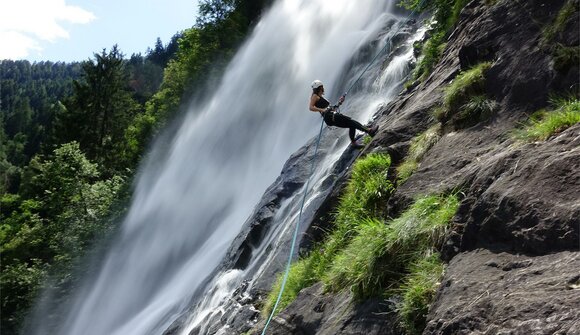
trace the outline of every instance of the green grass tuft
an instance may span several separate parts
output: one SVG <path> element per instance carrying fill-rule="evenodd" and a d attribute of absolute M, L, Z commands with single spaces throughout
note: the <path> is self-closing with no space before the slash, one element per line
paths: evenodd
<path fill-rule="evenodd" d="M 289 305 L 297 296 L 301 289 L 310 286 L 320 280 L 316 268 L 319 264 L 320 254 L 315 250 L 309 257 L 299 260 L 291 265 L 284 291 L 282 295 L 276 311 L 276 314 Z M 284 273 L 280 273 L 268 296 L 262 309 L 262 314 L 264 317 L 268 317 L 275 305 L 282 284 Z"/>
<path fill-rule="evenodd" d="M 388 270 L 380 260 L 386 252 L 388 245 L 386 242 L 392 239 L 392 232 L 381 220 L 375 219 L 366 219 L 357 228 L 357 232 L 346 248 L 334 258 L 331 268 L 324 278 L 328 289 L 336 292 L 349 286 L 358 291 L 358 295 L 377 295 L 382 280 Z"/>
<path fill-rule="evenodd" d="M 368 220 L 357 228 L 357 232 L 346 248 L 337 255 L 324 278 L 327 287 L 334 291 L 346 288 L 351 288 L 357 298 L 376 296 L 393 286 L 405 273 L 408 265 L 422 256 L 428 250 L 440 248 L 449 223 L 458 208 L 459 201 L 456 195 L 448 196 L 428 196 L 420 198 L 405 212 L 398 218 L 386 224 L 379 220 L 373 219 Z"/>
<path fill-rule="evenodd" d="M 421 56 L 416 67 L 413 72 L 412 81 L 419 80 L 422 82 L 426 80 L 441 57 L 446 46 L 445 42 L 449 34 L 457 23 L 461 11 L 469 1 L 467 0 L 434 1 L 405 0 L 399 1 L 399 6 L 412 10 L 420 12 L 428 10 L 434 12 L 434 25 L 430 32 L 431 37 L 424 43 Z"/>
<path fill-rule="evenodd" d="M 418 168 L 419 166 L 419 162 L 415 160 L 411 159 L 407 159 L 401 163 L 396 169 L 397 173 L 397 183 L 400 185 L 407 181 L 414 173 Z"/>
<path fill-rule="evenodd" d="M 471 96 L 480 94 L 484 90 L 485 80 L 485 73 L 491 66 L 491 62 L 483 62 L 464 72 L 458 75 L 455 79 L 445 90 L 444 105 L 447 110 L 458 110 L 468 99 Z"/>
<path fill-rule="evenodd" d="M 413 78 L 417 79 L 421 82 L 425 81 L 431 73 L 433 69 L 438 62 L 446 46 L 444 42 L 446 36 L 444 32 L 438 32 L 431 37 L 424 45 L 422 51 L 422 55 L 414 72 Z"/>
<path fill-rule="evenodd" d="M 441 136 L 441 124 L 436 124 L 424 132 L 414 138 L 411 143 L 406 159 L 396 168 L 398 184 L 402 184 L 415 172 L 418 167 L 420 162 L 425 154 L 429 151 L 431 147 L 437 143 Z"/>
<path fill-rule="evenodd" d="M 345 194 L 341 199 L 336 219 L 338 226 L 354 218 L 361 218 L 378 215 L 379 207 L 383 199 L 388 198 L 394 190 L 392 183 L 387 178 L 387 174 L 391 164 L 391 160 L 389 156 L 384 154 L 373 153 L 357 161 L 354 166 L 350 182 L 347 186 Z"/>
<path fill-rule="evenodd" d="M 515 130 L 513 134 L 516 139 L 530 142 L 539 140 L 542 141 L 546 140 L 553 135 L 562 131 L 576 124 L 580 123 L 580 101 L 577 99 L 560 99 L 553 102 L 555 103 L 556 110 L 550 112 L 542 111 L 534 114 L 522 129 Z"/>
<path fill-rule="evenodd" d="M 494 113 L 497 107 L 497 103 L 493 100 L 489 99 L 484 95 L 477 95 L 469 98 L 469 99 L 452 118 L 452 123 L 459 128 L 463 128 L 475 125 L 479 122 L 489 119 Z"/>
<path fill-rule="evenodd" d="M 493 100 L 489 99 L 484 95 L 485 89 L 485 74 L 491 66 L 491 62 L 483 62 L 466 71 L 459 74 L 450 85 L 445 88 L 443 105 L 434 111 L 434 117 L 444 125 L 449 123 L 458 129 L 470 126 L 487 119 L 492 115 L 497 105 Z"/>
<path fill-rule="evenodd" d="M 403 327 L 409 335 L 418 335 L 422 333 L 426 325 L 426 318 L 430 305 L 433 300 L 441 278 L 444 271 L 444 266 L 437 252 L 424 257 L 416 262 L 411 266 L 409 275 L 406 277 L 400 289 L 402 293 L 403 299 L 399 307 L 399 311 Z"/>

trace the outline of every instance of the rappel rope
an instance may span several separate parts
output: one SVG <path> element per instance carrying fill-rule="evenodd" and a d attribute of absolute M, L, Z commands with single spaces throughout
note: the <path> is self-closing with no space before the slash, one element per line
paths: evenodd
<path fill-rule="evenodd" d="M 292 261 L 303 211 L 310 181 L 314 171 L 318 149 L 323 131 L 324 120 L 322 119 L 320 129 L 316 143 L 309 176 L 305 185 L 298 218 L 293 235 L 291 246 L 285 271 L 278 296 L 261 334 L 265 335 L 268 327 L 272 319 L 281 300 L 282 295 L 284 291 Z M 391 46 L 391 42 L 387 41 L 384 46 L 371 60 L 357 78 L 350 86 L 343 95 L 344 98 L 352 89 L 369 69 L 376 60 L 387 48 Z M 407 18 L 405 22 L 407 22 L 411 16 L 415 14 L 413 10 Z M 341 103 L 333 106 L 333 108 L 338 109 Z M 394 36 L 398 31 L 402 25 L 402 23 L 395 31 Z"/>

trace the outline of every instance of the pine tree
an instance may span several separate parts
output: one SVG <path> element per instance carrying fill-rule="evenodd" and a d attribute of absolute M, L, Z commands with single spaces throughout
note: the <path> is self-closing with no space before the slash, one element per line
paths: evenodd
<path fill-rule="evenodd" d="M 82 81 L 74 81 L 74 93 L 70 100 L 65 103 L 66 108 L 64 113 L 61 117 L 60 134 L 61 143 L 77 140 L 89 158 L 103 166 L 106 171 L 111 173 L 120 168 L 122 148 L 124 143 L 124 132 L 138 110 L 139 106 L 133 98 L 128 82 L 128 76 L 122 54 L 116 45 L 107 53 L 106 48 L 99 54 L 95 54 L 95 60 L 90 60 L 82 64 L 84 74 Z"/>

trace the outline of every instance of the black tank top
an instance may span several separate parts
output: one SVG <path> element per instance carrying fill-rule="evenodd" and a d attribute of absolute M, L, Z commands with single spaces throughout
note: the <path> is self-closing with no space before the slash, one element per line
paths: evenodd
<path fill-rule="evenodd" d="M 315 107 L 320 108 L 325 108 L 329 106 L 330 105 L 329 101 L 328 101 L 323 97 L 321 95 L 319 100 L 315 103 Z"/>

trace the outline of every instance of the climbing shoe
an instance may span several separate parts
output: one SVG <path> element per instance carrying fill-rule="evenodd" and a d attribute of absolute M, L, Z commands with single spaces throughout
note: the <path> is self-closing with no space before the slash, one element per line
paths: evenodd
<path fill-rule="evenodd" d="M 372 138 L 377 132 L 378 130 L 378 125 L 375 125 L 371 127 L 368 133 Z"/>

